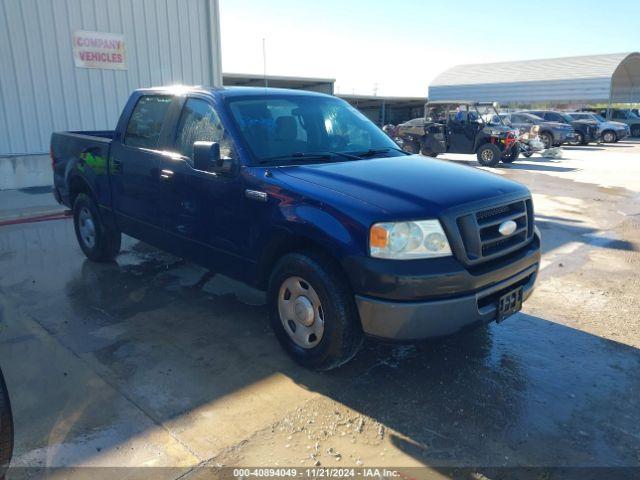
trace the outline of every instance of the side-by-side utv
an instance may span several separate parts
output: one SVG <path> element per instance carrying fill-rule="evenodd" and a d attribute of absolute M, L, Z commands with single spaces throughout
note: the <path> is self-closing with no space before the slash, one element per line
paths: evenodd
<path fill-rule="evenodd" d="M 420 153 L 433 157 L 442 153 L 476 154 L 479 163 L 484 166 L 496 166 L 500 161 L 511 163 L 518 158 L 520 151 L 518 139 L 518 131 L 502 122 L 497 112 L 495 103 L 485 102 L 453 101 L 432 101 L 425 104 L 425 117 L 411 120 L 398 126 L 396 135 L 401 141 L 403 149 L 412 153 Z"/>

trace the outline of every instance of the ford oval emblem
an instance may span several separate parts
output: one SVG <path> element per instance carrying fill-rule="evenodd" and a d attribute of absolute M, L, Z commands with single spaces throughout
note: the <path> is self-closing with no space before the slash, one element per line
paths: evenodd
<path fill-rule="evenodd" d="M 499 233 L 503 236 L 508 236 L 514 233 L 517 227 L 517 225 L 515 221 L 509 220 L 500 224 L 498 229 Z"/>

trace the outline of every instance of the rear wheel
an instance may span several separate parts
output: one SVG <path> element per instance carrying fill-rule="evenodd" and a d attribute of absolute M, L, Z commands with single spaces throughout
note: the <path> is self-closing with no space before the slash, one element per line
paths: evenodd
<path fill-rule="evenodd" d="M 609 131 L 605 131 L 602 135 L 602 138 L 605 143 L 613 143 L 617 141 L 617 136 L 614 131 L 607 130 Z"/>
<path fill-rule="evenodd" d="M 344 364 L 354 357 L 362 344 L 363 336 L 353 294 L 346 279 L 333 260 L 322 254 L 311 252 L 286 254 L 276 265 L 270 278 L 268 292 L 271 325 L 281 345 L 296 362 L 304 366 L 319 370 L 329 370 Z"/>
<path fill-rule="evenodd" d="M 437 157 L 438 153 L 432 151 L 426 146 L 425 142 L 422 142 L 420 146 L 420 153 L 425 156 L 428 156 L 433 158 Z"/>
<path fill-rule="evenodd" d="M 405 141 L 403 144 L 402 150 L 403 150 L 408 153 L 414 154 L 418 154 L 420 151 L 420 147 L 417 143 L 410 141 Z"/>
<path fill-rule="evenodd" d="M 634 137 L 640 137 L 640 125 L 633 125 L 631 128 L 631 136 Z"/>
<path fill-rule="evenodd" d="M 576 131 L 575 134 L 575 139 L 573 143 L 575 145 L 586 145 L 587 143 L 585 140 L 585 136 L 580 132 Z"/>
<path fill-rule="evenodd" d="M 540 139 L 544 145 L 544 148 L 547 149 L 551 148 L 553 143 L 553 138 L 550 133 L 544 132 L 539 135 Z"/>
<path fill-rule="evenodd" d="M 106 225 L 102 220 L 96 203 L 91 197 L 85 194 L 81 193 L 77 197 L 74 203 L 73 211 L 75 232 L 80 246 L 86 256 L 91 260 L 101 262 L 112 261 L 119 252 L 121 244 L 121 236 L 120 232 Z"/>
<path fill-rule="evenodd" d="M 483 166 L 487 166 L 491 167 L 495 166 L 499 163 L 502 156 L 501 150 L 495 145 L 490 143 L 486 143 L 479 147 L 477 151 L 477 159 L 479 163 Z"/>

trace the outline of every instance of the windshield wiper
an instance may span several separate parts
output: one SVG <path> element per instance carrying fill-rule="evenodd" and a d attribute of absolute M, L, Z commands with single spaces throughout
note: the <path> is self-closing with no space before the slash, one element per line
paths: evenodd
<path fill-rule="evenodd" d="M 398 148 L 388 147 L 384 148 L 376 149 L 370 149 L 366 151 L 362 152 L 354 152 L 353 155 L 359 158 L 367 158 L 386 153 L 390 151 L 397 151 L 406 155 L 408 153 Z"/>
<path fill-rule="evenodd" d="M 338 156 L 352 160 L 357 160 L 362 157 L 346 153 L 329 151 L 330 152 L 311 152 L 307 153 L 303 152 L 294 152 L 290 154 L 287 154 L 264 158 L 260 160 L 261 164 L 277 160 L 284 159 L 330 160 L 334 157 Z"/>

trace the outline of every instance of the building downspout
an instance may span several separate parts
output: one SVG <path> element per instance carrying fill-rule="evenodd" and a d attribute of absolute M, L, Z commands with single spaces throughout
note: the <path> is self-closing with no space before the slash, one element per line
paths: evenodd
<path fill-rule="evenodd" d="M 210 68 L 212 86 L 217 87 L 222 87 L 223 83 L 222 77 L 221 54 L 220 25 L 220 19 L 219 4 L 218 0 L 208 0 L 209 28 L 210 52 L 211 57 Z"/>

